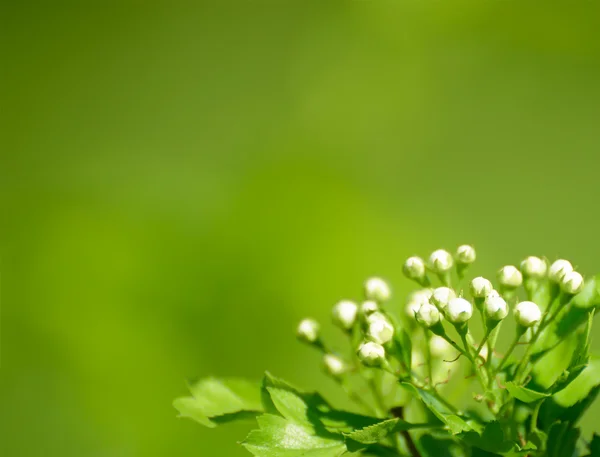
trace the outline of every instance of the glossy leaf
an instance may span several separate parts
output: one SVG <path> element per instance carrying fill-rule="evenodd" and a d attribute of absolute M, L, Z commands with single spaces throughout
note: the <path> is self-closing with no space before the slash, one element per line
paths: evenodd
<path fill-rule="evenodd" d="M 242 379 L 225 379 L 207 378 L 190 385 L 191 397 L 184 397 L 176 399 L 172 405 L 179 411 L 180 417 L 190 418 L 207 427 L 215 427 L 220 423 L 224 423 L 236 420 L 247 419 L 261 413 L 263 409 L 260 394 L 259 384 Z"/>
<path fill-rule="evenodd" d="M 550 396 L 550 394 L 535 391 L 522 386 L 518 386 L 513 382 L 507 382 L 506 387 L 510 394 L 514 397 L 524 402 L 529 403 L 537 401 Z"/>
<path fill-rule="evenodd" d="M 261 457 L 296 457 L 300 456 L 311 457 L 337 457 L 346 452 L 346 447 L 343 441 L 333 436 L 319 436 L 314 429 L 309 426 L 299 424 L 280 416 L 265 414 L 257 418 L 260 429 L 252 431 L 242 444 L 253 455 Z"/>

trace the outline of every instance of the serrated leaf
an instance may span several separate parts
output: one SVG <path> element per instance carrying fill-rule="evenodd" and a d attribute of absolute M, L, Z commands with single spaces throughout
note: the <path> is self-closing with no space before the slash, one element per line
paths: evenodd
<path fill-rule="evenodd" d="M 524 402 L 529 403 L 537 401 L 550 396 L 550 394 L 535 391 L 522 386 L 517 385 L 512 381 L 506 383 L 506 387 L 510 394 L 514 397 Z"/>
<path fill-rule="evenodd" d="M 458 416 L 446 405 L 430 392 L 408 383 L 401 383 L 402 386 L 420 398 L 430 411 L 448 427 L 453 435 L 461 432 L 473 430 L 473 427 L 468 424 L 462 418 Z"/>
<path fill-rule="evenodd" d="M 384 420 L 378 423 L 344 435 L 346 440 L 346 444 L 349 450 L 354 452 L 364 448 L 369 445 L 379 443 L 391 435 L 399 432 L 432 426 L 432 424 L 414 424 L 403 420 L 399 418 Z"/>
<path fill-rule="evenodd" d="M 346 452 L 346 447 L 340 436 L 317 436 L 315 430 L 309 426 L 299 424 L 280 416 L 265 414 L 257 418 L 260 430 L 253 430 L 242 444 L 246 449 L 254 455 L 260 457 L 337 457 Z"/>
<path fill-rule="evenodd" d="M 178 398 L 172 403 L 179 412 L 180 417 L 187 417 L 207 427 L 214 427 L 222 423 L 254 417 L 263 411 L 260 395 L 259 384 L 248 380 L 232 378 L 228 379 L 206 378 L 194 383 L 189 386 L 192 396 Z"/>

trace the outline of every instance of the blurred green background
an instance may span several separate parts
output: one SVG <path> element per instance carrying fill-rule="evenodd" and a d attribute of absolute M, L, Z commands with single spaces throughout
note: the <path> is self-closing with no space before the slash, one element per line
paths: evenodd
<path fill-rule="evenodd" d="M 569 257 L 587 275 L 600 271 L 598 255 L 600 136 L 600 9 L 597 2 L 430 1 L 280 2 L 153 3 L 139 2 L 56 4 L 14 2 L 2 4 L 1 162 L 0 167 L 3 301 L 0 383 L 0 456 L 96 457 L 207 456 L 246 456 L 236 441 L 244 437 L 245 424 L 211 431 L 178 419 L 170 401 L 185 393 L 185 379 L 212 374 L 259 377 L 265 369 L 305 387 L 333 393 L 334 385 L 318 372 L 319 356 L 294 342 L 295 323 L 307 314 L 327 322 L 331 305 L 341 297 L 358 297 L 364 277 L 376 274 L 391 280 L 399 307 L 410 288 L 400 273 L 403 258 L 466 242 L 476 245 L 480 260 L 474 272 L 490 275 L 502 264 L 515 263 L 528 254 Z M 586 417 L 586 433 L 598 428 L 598 406 Z"/>

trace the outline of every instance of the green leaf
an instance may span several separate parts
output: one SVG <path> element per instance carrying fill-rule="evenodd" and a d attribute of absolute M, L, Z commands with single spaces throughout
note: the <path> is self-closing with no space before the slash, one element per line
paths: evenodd
<path fill-rule="evenodd" d="M 585 283 L 584 288 L 578 295 L 574 297 L 573 302 L 574 305 L 579 308 L 589 309 L 595 307 L 600 307 L 600 275 L 596 275 L 596 276 L 586 279 Z"/>
<path fill-rule="evenodd" d="M 414 424 L 403 420 L 399 418 L 384 420 L 378 423 L 344 435 L 346 440 L 346 444 L 349 450 L 353 452 L 364 448 L 368 445 L 379 443 L 391 435 L 403 431 L 433 426 L 431 424 Z"/>
<path fill-rule="evenodd" d="M 215 427 L 219 424 L 237 420 L 247 419 L 255 416 L 263 411 L 260 395 L 259 384 L 248 380 L 232 378 L 227 379 L 205 378 L 189 386 L 192 396 L 179 398 L 172 403 L 179 412 L 180 417 L 187 417 L 207 427 Z"/>
<path fill-rule="evenodd" d="M 564 408 L 569 407 L 577 403 L 586 398 L 592 389 L 600 385 L 600 358 L 591 358 L 589 363 L 577 378 L 572 381 L 568 386 L 553 396 L 554 401 L 560 406 Z"/>
<path fill-rule="evenodd" d="M 457 434 L 466 431 L 473 430 L 473 427 L 468 424 L 462 418 L 458 416 L 445 404 L 429 391 L 420 388 L 408 383 L 402 383 L 401 386 L 418 396 L 432 413 L 445 424 L 448 426 L 452 434 Z"/>
<path fill-rule="evenodd" d="M 506 440 L 501 426 L 497 421 L 493 421 L 486 424 L 481 435 L 472 431 L 460 435 L 466 442 L 475 447 L 493 453 L 501 454 L 513 451 L 516 447 L 514 442 Z"/>
<path fill-rule="evenodd" d="M 254 455 L 260 457 L 337 457 L 346 452 L 346 447 L 343 441 L 333 436 L 317 436 L 315 430 L 309 426 L 299 424 L 280 416 L 265 414 L 257 418 L 260 430 L 253 430 L 242 444 L 246 449 Z"/>
<path fill-rule="evenodd" d="M 417 445 L 423 457 L 456 457 L 465 455 L 460 446 L 455 440 L 449 437 L 439 437 L 428 434 L 424 434 L 419 439 Z"/>
<path fill-rule="evenodd" d="M 595 433 L 594 434 L 590 443 L 588 446 L 589 452 L 585 457 L 600 457 L 600 435 L 599 435 Z"/>
<path fill-rule="evenodd" d="M 539 392 L 517 385 L 512 381 L 506 383 L 506 387 L 510 394 L 514 397 L 524 402 L 529 403 L 537 401 L 550 396 L 550 394 Z"/>
<path fill-rule="evenodd" d="M 562 457 L 573 456 L 577 447 L 577 441 L 580 435 L 580 430 L 577 428 L 573 428 L 569 422 L 556 422 L 550 429 L 548 433 L 547 450 L 547 457 Z"/>

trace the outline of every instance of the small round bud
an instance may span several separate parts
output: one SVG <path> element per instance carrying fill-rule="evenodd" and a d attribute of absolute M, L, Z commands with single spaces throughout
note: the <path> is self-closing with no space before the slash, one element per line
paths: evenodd
<path fill-rule="evenodd" d="M 425 327 L 429 328 L 432 327 L 440 322 L 440 313 L 438 309 L 432 304 L 427 303 L 422 305 L 417 312 L 416 317 L 417 321 Z"/>
<path fill-rule="evenodd" d="M 303 319 L 299 324 L 297 330 L 297 335 L 298 339 L 306 343 L 311 344 L 316 342 L 319 338 L 319 334 L 320 328 L 319 323 L 312 319 Z"/>
<path fill-rule="evenodd" d="M 472 316 L 473 311 L 473 307 L 471 303 L 465 299 L 460 297 L 458 298 L 454 298 L 449 302 L 446 310 L 448 319 L 451 322 L 456 324 L 465 322 L 469 320 Z"/>
<path fill-rule="evenodd" d="M 516 305 L 515 310 L 515 316 L 517 323 L 523 327 L 531 327 L 540 322 L 541 318 L 541 313 L 540 309 L 536 303 L 529 301 L 523 301 Z"/>
<path fill-rule="evenodd" d="M 573 271 L 564 275 L 560 284 L 562 291 L 568 294 L 573 295 L 580 293 L 584 287 L 584 280 L 581 274 L 575 271 Z"/>
<path fill-rule="evenodd" d="M 486 317 L 491 320 L 498 321 L 502 320 L 507 316 L 508 312 L 508 307 L 506 301 L 497 293 L 490 293 L 486 298 L 484 302 L 484 309 Z"/>
<path fill-rule="evenodd" d="M 437 357 L 442 357 L 446 355 L 452 351 L 452 346 L 442 337 L 437 335 L 433 335 L 430 340 L 430 348 L 432 356 Z"/>
<path fill-rule="evenodd" d="M 415 318 L 416 314 L 419 310 L 423 303 L 415 302 L 410 302 L 406 304 L 405 310 L 406 314 L 411 318 Z"/>
<path fill-rule="evenodd" d="M 350 330 L 353 326 L 356 321 L 358 310 L 358 306 L 354 302 L 347 300 L 342 300 L 335 305 L 332 312 L 332 317 L 334 324 L 338 326 L 344 330 Z"/>
<path fill-rule="evenodd" d="M 370 366 L 380 366 L 386 361 L 385 356 L 385 350 L 383 346 L 374 342 L 365 342 L 359 347 L 358 352 L 358 357 L 361 362 L 365 365 Z"/>
<path fill-rule="evenodd" d="M 433 289 L 428 288 L 424 289 L 420 289 L 412 292 L 409 296 L 408 301 L 421 304 L 429 302 L 431 297 L 433 293 Z"/>
<path fill-rule="evenodd" d="M 500 284 L 504 287 L 513 289 L 518 287 L 523 283 L 523 278 L 521 273 L 514 265 L 508 265 L 501 268 L 498 273 L 498 280 Z"/>
<path fill-rule="evenodd" d="M 538 257 L 533 256 L 529 256 L 521 262 L 520 269 L 524 277 L 529 278 L 542 278 L 546 276 L 547 272 L 547 266 L 546 262 L 542 259 Z"/>
<path fill-rule="evenodd" d="M 332 354 L 325 354 L 323 357 L 323 366 L 326 373 L 331 376 L 335 378 L 339 378 L 341 376 L 347 371 L 347 367 L 344 361 L 340 358 Z"/>
<path fill-rule="evenodd" d="M 439 249 L 432 253 L 429 259 L 429 268 L 434 272 L 440 274 L 444 273 L 450 270 L 453 266 L 454 262 L 453 258 L 450 253 L 443 249 Z"/>
<path fill-rule="evenodd" d="M 393 339 L 394 333 L 394 328 L 392 324 L 386 319 L 373 319 L 370 320 L 367 332 L 368 337 L 377 343 L 382 345 L 387 343 Z"/>
<path fill-rule="evenodd" d="M 449 303 L 452 299 L 456 298 L 456 293 L 451 289 L 447 287 L 439 287 L 434 290 L 430 300 L 436 306 L 441 310 L 445 312 L 447 307 Z"/>
<path fill-rule="evenodd" d="M 425 263 L 420 257 L 414 256 L 407 259 L 404 264 L 403 268 L 403 272 L 406 277 L 410 279 L 417 280 L 422 279 L 425 275 Z"/>
<path fill-rule="evenodd" d="M 475 250 L 472 246 L 468 245 L 462 245 L 458 247 L 455 255 L 455 259 L 457 263 L 461 264 L 465 264 L 465 265 L 473 263 L 476 259 L 476 254 Z"/>
<path fill-rule="evenodd" d="M 482 277 L 475 277 L 471 282 L 470 287 L 471 295 L 476 298 L 485 298 L 493 289 L 492 283 L 488 280 Z"/>
<path fill-rule="evenodd" d="M 368 316 L 378 311 L 379 307 L 376 302 L 371 300 L 367 300 L 362 303 L 360 307 L 360 311 L 364 316 Z"/>
<path fill-rule="evenodd" d="M 560 283 L 565 275 L 574 271 L 573 267 L 569 261 L 561 259 L 554 262 L 550 267 L 548 275 L 551 280 L 557 283 Z"/>
<path fill-rule="evenodd" d="M 390 289 L 387 283 L 380 278 L 374 277 L 369 279 L 365 283 L 365 295 L 368 300 L 373 300 L 379 303 L 385 302 L 390 299 L 391 295 Z"/>

